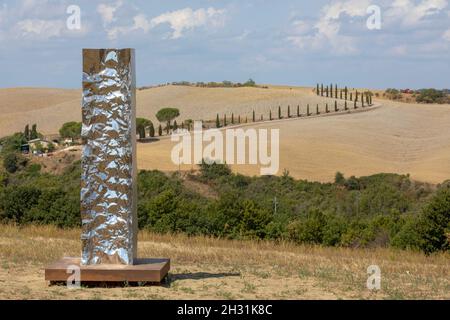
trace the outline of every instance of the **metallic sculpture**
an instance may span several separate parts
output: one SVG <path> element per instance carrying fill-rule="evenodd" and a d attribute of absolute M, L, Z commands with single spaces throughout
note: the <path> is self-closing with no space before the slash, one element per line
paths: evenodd
<path fill-rule="evenodd" d="M 99 264 L 132 264 L 136 260 L 137 248 L 136 176 L 135 125 L 135 65 L 133 49 L 83 49 L 82 137 L 83 143 L 81 189 L 82 245 L 81 265 Z"/>

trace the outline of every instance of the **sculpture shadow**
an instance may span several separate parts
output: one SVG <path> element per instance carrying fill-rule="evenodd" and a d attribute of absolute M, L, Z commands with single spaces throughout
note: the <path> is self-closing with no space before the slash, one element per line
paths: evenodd
<path fill-rule="evenodd" d="M 170 287 L 173 282 L 183 280 L 199 280 L 213 278 L 214 278 L 237 277 L 241 275 L 239 272 L 230 272 L 218 273 L 198 272 L 195 272 L 191 273 L 185 273 L 175 274 L 169 273 L 168 275 L 163 281 L 161 285 L 165 287 Z"/>
<path fill-rule="evenodd" d="M 146 137 L 148 138 L 141 139 L 137 139 L 137 142 L 142 143 L 150 143 L 160 141 L 160 139 L 155 137 Z"/>

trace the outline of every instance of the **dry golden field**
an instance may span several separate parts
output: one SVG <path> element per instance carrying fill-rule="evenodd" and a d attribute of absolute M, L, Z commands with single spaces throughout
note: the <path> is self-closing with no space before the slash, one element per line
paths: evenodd
<path fill-rule="evenodd" d="M 374 99 L 374 103 L 381 106 L 370 111 L 340 115 L 285 120 L 250 125 L 257 128 L 280 128 L 280 158 L 279 175 L 286 168 L 294 178 L 322 181 L 332 181 L 336 171 L 341 171 L 347 176 L 354 175 L 358 176 L 384 172 L 411 174 L 413 179 L 433 183 L 439 183 L 450 178 L 450 105 L 427 105 L 411 104 Z M 296 106 L 300 103 L 302 114 L 306 112 L 306 104 L 311 104 L 311 112 L 315 112 L 315 105 L 320 104 L 322 114 L 325 102 L 332 108 L 335 100 L 316 96 L 310 88 L 271 86 L 267 89 L 253 88 L 201 88 L 178 86 L 167 86 L 137 91 L 138 115 L 155 120 L 154 115 L 161 107 L 178 107 L 181 112 L 180 119 L 215 119 L 216 114 L 227 114 L 229 120 L 232 112 L 250 118 L 255 108 L 257 118 L 263 113 L 266 120 L 271 109 L 273 118 L 277 117 L 278 104 L 282 106 L 285 114 L 287 105 L 291 105 L 291 114 L 296 115 Z M 65 121 L 80 120 L 81 114 L 80 105 L 81 91 L 75 90 L 18 88 L 14 89 L 0 89 L 0 136 L 21 130 L 26 123 L 37 123 L 39 130 L 45 133 L 56 133 Z M 160 141 L 138 144 L 138 165 L 140 169 L 158 169 L 168 171 L 180 169 L 171 162 L 170 153 L 174 144 L 164 137 Z M 237 165 L 232 169 L 245 174 L 259 174 L 259 166 Z M 188 170 L 196 166 L 181 166 L 180 170 Z M 342 110 L 342 100 L 339 105 Z"/>
<path fill-rule="evenodd" d="M 107 288 L 85 287 L 78 289 L 67 289 L 64 285 L 50 286 L 44 280 L 44 266 L 64 256 L 80 256 L 80 229 L 63 230 L 48 226 L 43 227 L 31 226 L 20 228 L 14 226 L 0 225 L 0 299 L 450 299 L 450 261 L 448 253 L 429 256 L 414 252 L 385 249 L 368 249 L 326 248 L 311 246 L 300 246 L 287 243 L 224 240 L 201 237 L 188 237 L 180 235 L 158 235 L 141 231 L 139 237 L 139 255 L 143 257 L 170 257 L 172 267 L 167 281 L 161 286 L 137 286 Z M 381 270 L 381 289 L 377 291 L 367 290 L 366 283 L 368 277 L 367 270 L 368 265 L 378 265 Z"/>

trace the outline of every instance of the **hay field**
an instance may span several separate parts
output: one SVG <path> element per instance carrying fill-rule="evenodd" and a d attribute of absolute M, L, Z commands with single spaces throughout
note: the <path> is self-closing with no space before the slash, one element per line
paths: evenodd
<path fill-rule="evenodd" d="M 426 182 L 439 183 L 450 178 L 450 105 L 427 105 L 411 104 L 374 99 L 375 103 L 381 106 L 370 111 L 343 115 L 290 120 L 270 123 L 250 124 L 257 128 L 280 129 L 280 158 L 279 175 L 286 169 L 296 178 L 320 181 L 332 181 L 336 171 L 341 171 L 347 176 L 354 175 L 358 176 L 384 172 L 411 174 L 412 178 Z M 267 89 L 251 88 L 201 88 L 178 86 L 167 86 L 137 91 L 138 115 L 155 120 L 154 115 L 162 107 L 178 107 L 181 112 L 180 119 L 215 119 L 217 113 L 222 114 L 227 113 L 228 119 L 232 113 L 251 119 L 254 108 L 257 119 L 262 112 L 266 120 L 271 109 L 273 118 L 277 117 L 278 104 L 282 106 L 284 116 L 287 105 L 291 105 L 291 114 L 295 115 L 297 104 L 301 105 L 301 112 L 306 113 L 306 104 L 311 104 L 311 112 L 315 112 L 315 105 L 320 104 L 322 114 L 326 102 L 332 110 L 335 100 L 316 96 L 310 88 L 271 86 Z M 14 89 L 0 89 L 0 137 L 22 129 L 26 123 L 37 123 L 39 130 L 45 133 L 55 133 L 65 121 L 80 120 L 80 90 L 42 89 L 19 88 Z M 171 171 L 179 169 L 171 162 L 170 153 L 175 144 L 164 138 L 159 141 L 138 145 L 138 165 L 140 169 L 156 169 Z M 233 170 L 246 174 L 259 174 L 259 166 L 235 165 Z M 196 166 L 181 166 L 180 170 L 188 170 Z M 342 109 L 342 100 L 339 105 Z"/>
<path fill-rule="evenodd" d="M 30 226 L 21 228 L 0 224 L 0 299 L 450 299 L 449 254 L 438 254 L 428 257 L 420 253 L 382 249 L 325 248 L 313 246 L 300 246 L 287 243 L 224 240 L 201 237 L 188 237 L 180 235 L 158 235 L 140 231 L 138 249 L 141 257 L 170 257 L 172 267 L 167 281 L 161 286 L 154 286 L 101 288 L 95 287 L 70 290 L 63 286 L 50 286 L 44 280 L 44 266 L 64 256 L 80 256 L 80 229 L 63 230 L 48 226 Z M 371 265 L 378 265 L 381 271 L 381 289 L 377 291 L 368 290 L 366 284 L 368 276 L 367 269 Z"/>

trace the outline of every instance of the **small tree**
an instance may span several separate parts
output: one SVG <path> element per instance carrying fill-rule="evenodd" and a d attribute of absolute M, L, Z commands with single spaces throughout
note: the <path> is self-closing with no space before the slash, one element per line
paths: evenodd
<path fill-rule="evenodd" d="M 217 114 L 216 117 L 216 128 L 219 128 L 220 126 L 219 114 Z"/>
<path fill-rule="evenodd" d="M 336 99 L 334 104 L 335 110 L 335 112 L 339 111 Z"/>
<path fill-rule="evenodd" d="M 279 106 L 278 109 L 278 119 L 282 119 L 281 110 L 281 106 Z"/>
<path fill-rule="evenodd" d="M 269 119 L 271 122 L 272 118 L 272 114 L 270 109 L 269 114 Z"/>
<path fill-rule="evenodd" d="M 254 123 L 256 120 L 255 115 L 255 111 L 253 110 L 252 115 L 252 119 Z"/>
<path fill-rule="evenodd" d="M 161 124 L 159 124 L 158 131 L 158 135 L 161 136 L 162 136 L 162 128 Z"/>
<path fill-rule="evenodd" d="M 146 135 L 146 129 L 152 124 L 151 120 L 143 118 L 138 118 L 140 117 L 136 118 L 136 133 L 139 134 L 139 138 L 141 139 L 145 139 Z"/>
<path fill-rule="evenodd" d="M 309 104 L 307 104 L 307 116 L 310 116 L 310 111 Z"/>
<path fill-rule="evenodd" d="M 3 165 L 6 171 L 10 173 L 13 173 L 17 171 L 19 167 L 18 164 L 18 157 L 16 153 L 12 152 L 5 155 L 3 161 Z"/>
<path fill-rule="evenodd" d="M 347 101 L 344 102 L 344 107 L 346 111 L 348 110 Z"/>
<path fill-rule="evenodd" d="M 72 143 L 75 139 L 77 139 L 81 137 L 81 130 L 82 126 L 81 122 L 77 122 L 71 121 L 73 122 L 68 122 L 63 124 L 61 128 L 59 129 L 59 133 L 62 138 L 67 138 L 71 139 Z"/>
<path fill-rule="evenodd" d="M 300 117 L 300 107 L 298 104 L 297 109 L 297 117 Z"/>
<path fill-rule="evenodd" d="M 30 140 L 30 134 L 29 125 L 27 124 L 24 129 L 24 136 L 27 141 Z"/>
<path fill-rule="evenodd" d="M 37 139 L 38 137 L 37 126 L 38 125 L 34 124 L 33 123 L 30 135 L 30 140 Z"/>
<path fill-rule="evenodd" d="M 155 129 L 153 123 L 151 122 L 149 126 L 149 135 L 150 137 L 154 137 L 155 135 Z"/>
<path fill-rule="evenodd" d="M 329 113 L 328 104 L 327 102 L 326 105 L 326 113 Z"/>
<path fill-rule="evenodd" d="M 173 130 L 177 130 L 178 129 L 178 125 L 176 120 L 174 120 L 173 129 Z"/>
<path fill-rule="evenodd" d="M 231 118 L 231 124 L 234 124 L 234 113 L 232 113 Z"/>
<path fill-rule="evenodd" d="M 319 97 L 320 94 L 319 89 L 319 85 L 317 82 L 316 91 L 316 93 Z"/>
<path fill-rule="evenodd" d="M 355 101 L 358 102 L 359 94 L 357 90 L 356 89 L 355 97 Z"/>
<path fill-rule="evenodd" d="M 319 104 L 317 104 L 316 107 L 316 114 L 319 115 L 320 113 L 319 108 Z"/>
<path fill-rule="evenodd" d="M 290 105 L 288 105 L 287 112 L 287 118 L 290 118 L 291 117 L 290 112 Z"/>
<path fill-rule="evenodd" d="M 364 95 L 365 94 L 361 93 L 361 104 L 363 108 L 364 106 Z"/>
<path fill-rule="evenodd" d="M 354 104 L 354 109 L 355 109 L 359 108 L 357 107 L 357 103 L 355 99 Z"/>
<path fill-rule="evenodd" d="M 224 127 L 227 126 L 227 121 L 226 114 L 224 114 L 224 118 L 223 125 Z"/>
<path fill-rule="evenodd" d="M 164 108 L 162 109 L 161 109 L 157 112 L 156 117 L 160 122 L 167 122 L 167 134 L 169 134 L 171 125 L 170 125 L 172 120 L 179 116 L 180 114 L 179 110 L 176 108 Z"/>
<path fill-rule="evenodd" d="M 350 101 L 353 101 L 352 92 L 350 92 Z"/>

